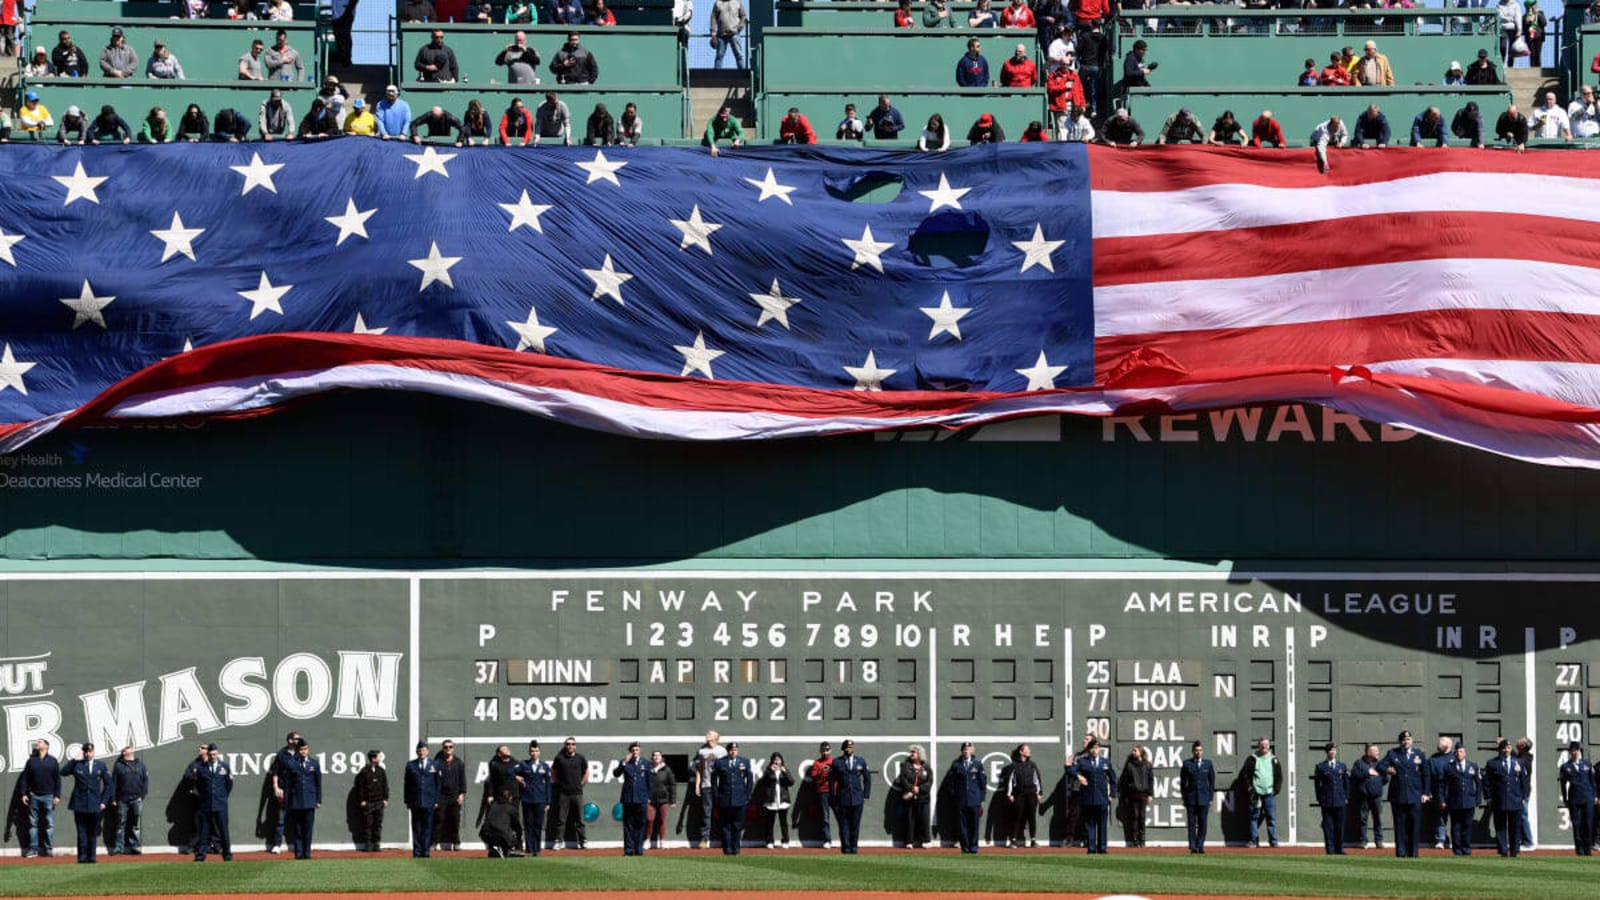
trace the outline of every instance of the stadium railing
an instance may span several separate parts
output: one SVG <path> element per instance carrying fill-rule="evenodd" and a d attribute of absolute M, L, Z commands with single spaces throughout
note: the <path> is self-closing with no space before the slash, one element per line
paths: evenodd
<path fill-rule="evenodd" d="M 582 142 L 586 121 L 597 103 L 604 103 L 614 119 L 620 116 L 629 101 L 637 104 L 647 142 L 682 140 L 686 137 L 689 120 L 687 97 L 681 89 L 668 85 L 547 85 L 539 86 L 525 85 L 477 85 L 410 84 L 406 86 L 403 95 L 416 116 L 437 104 L 460 118 L 470 100 L 477 99 L 485 106 L 495 130 L 513 98 L 520 97 L 531 111 L 543 102 L 546 90 L 555 91 L 570 111 L 573 144 Z"/>
<path fill-rule="evenodd" d="M 985 113 L 992 114 L 1001 125 L 1009 142 L 1017 140 L 1032 120 L 1048 123 L 1044 89 L 965 89 L 953 88 L 906 88 L 887 91 L 893 106 L 901 112 L 906 126 L 897 142 L 878 141 L 868 136 L 866 144 L 873 147 L 897 147 L 914 146 L 930 115 L 940 113 L 950 131 L 952 148 L 966 145 L 965 135 L 978 117 Z M 789 108 L 798 108 L 807 116 L 821 140 L 832 138 L 847 103 L 854 103 L 863 121 L 877 103 L 878 87 L 839 87 L 818 85 L 769 88 L 757 97 L 757 139 L 766 142 L 777 140 L 781 121 Z"/>
<path fill-rule="evenodd" d="M 281 88 L 298 121 L 309 109 L 318 88 L 314 83 L 277 83 L 228 81 L 82 78 L 78 79 L 52 78 L 26 82 L 23 88 L 37 91 L 57 123 L 61 122 L 68 106 L 76 105 L 91 117 L 98 113 L 102 105 L 113 105 L 137 135 L 141 122 L 152 107 L 162 107 L 175 127 L 189 103 L 197 104 L 210 120 L 223 107 L 239 110 L 252 124 L 252 136 L 260 104 L 269 96 L 269 88 Z M 47 136 L 54 139 L 55 129 L 51 128 Z"/>
<path fill-rule="evenodd" d="M 143 71 L 159 39 L 182 66 L 187 80 L 237 80 L 238 59 L 249 51 L 252 40 L 261 39 L 268 48 L 273 45 L 276 30 L 287 31 L 289 46 L 300 52 L 307 82 L 317 78 L 317 25 L 313 22 L 230 21 L 225 19 L 173 20 L 122 19 L 108 20 L 93 17 L 54 15 L 47 18 L 35 15 L 33 35 L 34 47 L 54 48 L 58 31 L 69 30 L 87 57 L 92 75 L 99 76 L 98 56 L 108 41 L 111 27 L 121 27 L 128 46 L 138 54 L 140 69 L 130 82 L 150 81 Z M 95 7 L 106 0 L 83 0 L 75 5 Z"/>
<path fill-rule="evenodd" d="M 481 85 L 505 83 L 506 68 L 495 64 L 496 55 L 513 41 L 516 30 L 527 31 L 529 45 L 537 51 L 542 61 L 537 71 L 543 86 L 554 85 L 556 78 L 548 67 L 570 31 L 580 33 L 580 43 L 596 56 L 600 85 L 641 85 L 682 88 L 688 81 L 676 28 L 665 26 L 572 27 L 555 25 L 528 26 L 407 23 L 398 26 L 397 68 L 403 83 L 415 85 L 417 72 L 412 66 L 418 49 L 427 44 L 436 28 L 444 32 L 444 43 L 454 51 L 464 84 Z"/>

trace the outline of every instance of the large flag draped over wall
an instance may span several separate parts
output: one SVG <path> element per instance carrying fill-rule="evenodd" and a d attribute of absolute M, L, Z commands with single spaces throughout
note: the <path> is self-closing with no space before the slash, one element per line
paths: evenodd
<path fill-rule="evenodd" d="M 13 146 L 0 154 L 0 450 L 71 423 L 255 414 L 305 396 L 341 389 L 415 390 L 491 402 L 587 427 L 652 437 L 722 439 L 799 436 L 891 428 L 970 425 L 1023 415 L 1193 410 L 1266 401 L 1304 400 L 1527 460 L 1600 468 L 1600 379 L 1596 378 L 1600 197 L 1577 152 L 1394 151 L 1336 155 L 1332 175 L 1319 175 L 1308 152 L 1267 153 L 1166 148 L 1132 152 L 1068 145 L 1008 145 L 929 155 L 828 148 L 751 148 L 712 158 L 699 149 L 451 149 L 348 139 L 317 145 L 201 145 L 67 149 Z"/>

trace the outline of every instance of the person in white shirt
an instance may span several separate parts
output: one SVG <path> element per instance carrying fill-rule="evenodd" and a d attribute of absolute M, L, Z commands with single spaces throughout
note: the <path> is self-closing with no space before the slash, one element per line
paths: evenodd
<path fill-rule="evenodd" d="M 928 121 L 927 126 L 921 133 L 918 142 L 918 149 L 925 152 L 932 151 L 943 151 L 948 150 L 950 141 L 949 131 L 940 115 L 936 113 L 932 115 Z"/>
<path fill-rule="evenodd" d="M 1594 88 L 1588 84 L 1581 88 L 1579 98 L 1571 103 L 1567 111 L 1572 138 L 1589 138 L 1600 136 L 1600 115 L 1598 115 Z"/>
<path fill-rule="evenodd" d="M 1556 103 L 1556 95 L 1552 92 L 1546 92 L 1543 97 L 1545 105 L 1532 107 L 1530 118 L 1530 126 L 1531 136 L 1543 139 L 1561 138 L 1570 140 L 1573 134 L 1567 112 Z"/>
<path fill-rule="evenodd" d="M 1061 34 L 1050 43 L 1047 52 L 1047 59 L 1052 66 L 1059 61 L 1071 68 L 1076 69 L 1074 32 L 1067 30 L 1062 30 Z"/>
<path fill-rule="evenodd" d="M 1058 141 L 1087 143 L 1093 141 L 1095 136 L 1095 129 L 1081 107 L 1068 101 L 1067 108 L 1067 114 L 1060 119 L 1058 126 Z"/>
<path fill-rule="evenodd" d="M 1326 173 L 1329 169 L 1328 146 L 1345 147 L 1349 141 L 1348 131 L 1338 116 L 1333 116 L 1315 126 L 1308 141 L 1315 149 L 1317 164 L 1320 172 Z"/>

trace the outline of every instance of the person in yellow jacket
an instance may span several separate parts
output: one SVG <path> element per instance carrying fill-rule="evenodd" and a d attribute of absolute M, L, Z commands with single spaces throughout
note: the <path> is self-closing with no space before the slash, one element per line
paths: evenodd
<path fill-rule="evenodd" d="M 56 125 L 48 109 L 39 99 L 37 92 L 29 91 L 25 95 L 24 105 L 18 109 L 16 116 L 21 132 L 36 139 L 43 136 L 46 129 Z"/>
<path fill-rule="evenodd" d="M 377 121 L 374 115 L 366 109 L 366 105 L 363 99 L 357 97 L 352 104 L 352 110 L 346 117 L 343 128 L 345 134 L 350 135 L 373 137 L 377 135 Z"/>
<path fill-rule="evenodd" d="M 1395 82 L 1388 58 L 1377 51 L 1375 42 L 1370 40 L 1364 43 L 1363 55 L 1358 57 L 1352 72 L 1354 83 L 1359 85 L 1382 86 L 1393 86 Z"/>

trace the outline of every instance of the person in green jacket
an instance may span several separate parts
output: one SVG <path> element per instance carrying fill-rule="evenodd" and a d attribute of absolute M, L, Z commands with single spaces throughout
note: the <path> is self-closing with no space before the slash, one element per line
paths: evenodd
<path fill-rule="evenodd" d="M 151 109 L 146 118 L 142 121 L 138 139 L 139 143 L 165 143 L 170 142 L 172 135 L 172 129 L 165 113 L 161 107 L 157 106 Z"/>
<path fill-rule="evenodd" d="M 946 0 L 932 0 L 924 9 L 922 13 L 922 23 L 925 28 L 956 28 L 956 22 Z"/>
<path fill-rule="evenodd" d="M 716 115 L 709 121 L 701 143 L 709 148 L 712 157 L 719 156 L 717 142 L 723 140 L 731 141 L 730 146 L 737 148 L 744 145 L 744 135 L 739 122 L 731 117 L 731 108 L 723 105 Z"/>

